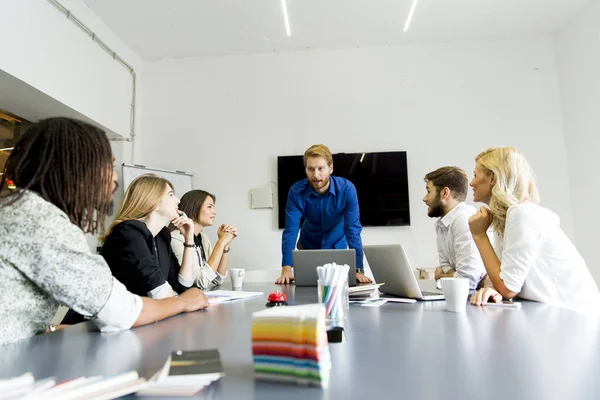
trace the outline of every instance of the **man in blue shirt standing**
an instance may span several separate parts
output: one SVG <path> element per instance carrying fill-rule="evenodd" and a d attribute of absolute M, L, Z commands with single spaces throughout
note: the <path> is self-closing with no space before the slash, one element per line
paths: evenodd
<path fill-rule="evenodd" d="M 282 272 L 276 283 L 291 283 L 294 279 L 292 271 L 292 252 L 295 248 L 298 231 L 300 229 L 300 236 L 298 242 L 298 249 L 342 249 L 351 248 L 356 250 L 356 273 L 357 281 L 361 283 L 368 283 L 372 281 L 364 275 L 360 215 L 356 188 L 349 180 L 331 175 L 333 168 L 333 160 L 332 155 L 328 147 L 322 144 L 310 146 L 304 155 L 304 162 L 307 179 L 295 183 L 289 190 L 286 208 L 286 222 L 282 237 Z M 304 223 L 300 227 L 301 217 L 304 217 Z"/>

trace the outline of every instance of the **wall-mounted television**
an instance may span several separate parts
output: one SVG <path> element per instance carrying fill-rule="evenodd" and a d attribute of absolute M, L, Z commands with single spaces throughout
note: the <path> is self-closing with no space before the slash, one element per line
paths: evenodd
<path fill-rule="evenodd" d="M 361 225 L 366 226 L 397 226 L 410 225 L 409 195 L 407 167 L 407 154 L 403 151 L 395 152 L 349 153 L 333 154 L 334 169 L 332 174 L 349 180 L 355 185 L 358 194 Z M 285 228 L 285 208 L 290 187 L 296 182 L 306 178 L 302 154 L 291 156 L 278 156 L 277 164 L 278 182 L 278 224 L 280 229 Z"/>

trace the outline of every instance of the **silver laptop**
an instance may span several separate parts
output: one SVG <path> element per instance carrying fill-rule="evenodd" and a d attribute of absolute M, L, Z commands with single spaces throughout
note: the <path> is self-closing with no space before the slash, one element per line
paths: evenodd
<path fill-rule="evenodd" d="M 318 275 L 317 277 L 316 267 L 335 262 L 340 265 L 350 265 L 348 280 L 350 286 L 356 286 L 356 254 L 354 249 L 323 249 L 321 250 L 293 250 L 292 255 L 295 282 L 296 286 L 317 286 Z"/>
<path fill-rule="evenodd" d="M 420 287 L 409 261 L 403 246 L 399 244 L 393 245 L 376 245 L 362 246 L 376 282 L 381 283 L 386 283 L 379 288 L 382 293 L 407 298 L 412 298 L 422 300 L 444 300 L 443 294 L 440 290 L 430 291 L 423 291 Z"/>

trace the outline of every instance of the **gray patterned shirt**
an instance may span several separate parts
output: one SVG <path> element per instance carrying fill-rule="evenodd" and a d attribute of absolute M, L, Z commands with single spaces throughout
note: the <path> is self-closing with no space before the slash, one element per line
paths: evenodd
<path fill-rule="evenodd" d="M 112 277 L 110 269 L 102 257 L 91 253 L 81 229 L 71 223 L 66 214 L 34 192 L 27 192 L 18 201 L 5 206 L 6 200 L 0 202 L 0 280 L 3 284 L 3 289 L 0 293 L 0 345 L 15 342 L 45 331 L 46 326 L 54 316 L 60 304 L 64 304 L 81 314 L 92 319 L 102 331 L 129 329 L 139 316 L 142 306 L 141 298 L 128 292 L 122 284 Z"/>

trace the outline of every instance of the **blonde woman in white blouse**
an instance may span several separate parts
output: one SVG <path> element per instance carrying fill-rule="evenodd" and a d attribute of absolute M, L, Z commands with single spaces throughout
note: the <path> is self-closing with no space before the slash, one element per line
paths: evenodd
<path fill-rule="evenodd" d="M 227 276 L 228 255 L 231 243 L 238 235 L 238 230 L 234 225 L 222 224 L 217 231 L 218 239 L 214 248 L 207 235 L 202 231 L 205 227 L 214 225 L 216 215 L 216 197 L 212 194 L 202 190 L 192 190 L 183 195 L 179 204 L 179 209 L 192 219 L 194 223 L 194 244 L 195 250 L 193 254 L 194 274 L 194 285 L 204 290 L 213 285 L 220 285 Z M 188 246 L 180 232 L 171 227 L 171 244 L 173 252 L 181 263 L 185 246 Z"/>
<path fill-rule="evenodd" d="M 551 211 L 538 205 L 539 194 L 532 170 L 521 152 L 512 147 L 491 148 L 476 156 L 475 176 L 471 183 L 474 193 L 474 201 L 486 203 L 490 208 L 483 207 L 469 220 L 470 230 L 483 260 L 488 276 L 485 287 L 472 296 L 471 303 L 477 305 L 485 305 L 489 299 L 495 302 L 516 297 L 545 303 L 580 312 L 597 314 L 600 309 L 600 293 L 583 259 L 573 244 L 559 226 L 559 217 Z M 494 233 L 494 246 L 490 241 L 486 231 L 491 226 Z"/>

